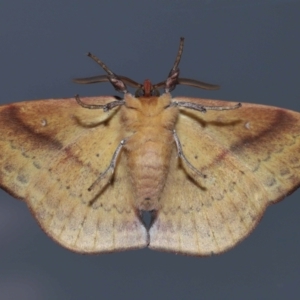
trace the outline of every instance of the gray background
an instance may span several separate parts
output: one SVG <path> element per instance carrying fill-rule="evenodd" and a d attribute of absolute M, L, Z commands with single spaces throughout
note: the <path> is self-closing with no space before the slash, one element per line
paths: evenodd
<path fill-rule="evenodd" d="M 89 51 L 95 53 L 116 72 L 140 81 L 149 78 L 154 82 L 165 79 L 174 60 L 180 35 L 186 38 L 181 68 L 182 76 L 220 84 L 222 89 L 213 93 L 179 86 L 173 94 L 259 103 L 278 106 L 300 111 L 299 86 L 299 52 L 300 6 L 299 1 L 220 0 L 192 1 L 75 1 L 2 0 L 0 7 L 0 46 L 1 104 L 24 100 L 71 97 L 76 93 L 83 95 L 95 95 L 116 94 L 109 84 L 86 86 L 75 85 L 69 80 L 73 77 L 88 76 L 102 73 L 97 65 L 83 55 Z M 201 299 L 275 299 L 300 299 L 300 218 L 299 190 L 284 201 L 269 208 L 258 228 L 244 241 L 232 250 L 224 254 L 207 258 L 187 257 L 145 250 L 95 256 L 85 256 L 69 252 L 56 244 L 42 232 L 24 204 L 1 191 L 0 196 L 0 299 Z"/>

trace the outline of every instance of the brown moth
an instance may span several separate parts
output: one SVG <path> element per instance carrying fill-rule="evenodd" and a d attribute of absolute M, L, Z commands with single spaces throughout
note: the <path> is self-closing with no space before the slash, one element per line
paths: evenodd
<path fill-rule="evenodd" d="M 16 103 L 0 107 L 0 186 L 15 197 L 25 201 L 44 231 L 57 242 L 68 249 L 83 253 L 100 253 L 147 247 L 154 249 L 193 255 L 208 255 L 222 252 L 234 246 L 248 235 L 258 223 L 268 205 L 277 202 L 296 189 L 300 182 L 300 114 L 281 108 L 252 104 L 184 97 L 172 98 L 170 93 L 179 83 L 206 89 L 215 89 L 219 86 L 179 77 L 178 66 L 183 48 L 182 38 L 177 57 L 166 81 L 153 85 L 147 80 L 141 85 L 126 77 L 114 74 L 95 56 L 88 54 L 106 71 L 107 75 L 73 80 L 78 83 L 111 82 L 117 91 L 124 93 L 123 99 L 111 96 L 44 100 Z M 148 227 L 144 222 L 142 216 L 143 211 L 150 211 L 152 219 Z M 138 90 L 135 95 L 128 93 L 126 85 L 134 87 Z M 159 95 L 159 88 L 164 88 L 164 93 Z"/>

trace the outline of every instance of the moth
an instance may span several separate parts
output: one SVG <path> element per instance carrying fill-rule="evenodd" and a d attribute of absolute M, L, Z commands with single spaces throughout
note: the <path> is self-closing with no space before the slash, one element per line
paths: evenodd
<path fill-rule="evenodd" d="M 210 255 L 228 250 L 246 237 L 259 222 L 268 205 L 279 201 L 296 189 L 300 182 L 300 114 L 289 110 L 270 106 L 186 97 L 172 98 L 170 93 L 179 83 L 205 89 L 218 89 L 216 85 L 179 77 L 179 64 L 183 49 L 182 37 L 176 60 L 166 80 L 154 85 L 148 80 L 140 84 L 126 77 L 114 73 L 94 55 L 89 54 L 105 71 L 106 75 L 76 79 L 75 82 L 85 84 L 109 81 L 117 91 L 124 94 L 123 98 L 108 96 L 41 100 L 16 103 L 0 106 L 0 186 L 11 195 L 25 201 L 43 230 L 58 243 L 71 250 L 82 253 L 101 253 L 148 247 L 152 249 L 191 255 Z M 147 225 L 143 218 L 143 212 L 151 213 L 151 222 Z M 128 93 L 127 86 L 133 87 L 137 90 L 134 95 Z M 160 88 L 165 91 L 160 95 Z"/>

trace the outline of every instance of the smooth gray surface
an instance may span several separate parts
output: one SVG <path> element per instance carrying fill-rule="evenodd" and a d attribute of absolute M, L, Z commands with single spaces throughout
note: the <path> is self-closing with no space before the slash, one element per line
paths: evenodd
<path fill-rule="evenodd" d="M 300 111 L 299 86 L 299 52 L 300 6 L 298 1 L 218 0 L 190 1 L 41 1 L 2 0 L 0 10 L 0 46 L 1 104 L 25 100 L 70 97 L 77 93 L 84 95 L 116 94 L 109 84 L 86 86 L 75 85 L 69 80 L 73 77 L 91 76 L 102 73 L 97 65 L 83 55 L 89 51 L 99 56 L 113 71 L 140 81 L 149 78 L 155 83 L 165 78 L 174 60 L 180 36 L 185 36 L 185 49 L 180 67 L 182 76 L 220 84 L 222 89 L 216 92 L 206 92 L 190 88 L 179 88 L 172 94 L 259 103 L 278 106 Z M 295 192 L 284 201 L 268 209 L 261 223 L 251 235 L 234 249 L 224 254 L 207 258 L 195 258 L 144 250 L 97 256 L 84 256 L 72 253 L 57 245 L 42 232 L 24 204 L 0 191 L 0 299 L 7 299 L 230 299 L 300 299 L 300 217 L 300 191 Z"/>

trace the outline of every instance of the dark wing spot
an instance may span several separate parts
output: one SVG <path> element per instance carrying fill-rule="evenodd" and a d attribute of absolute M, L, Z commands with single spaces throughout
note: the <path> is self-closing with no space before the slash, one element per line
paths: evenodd
<path fill-rule="evenodd" d="M 25 175 L 23 175 L 21 174 L 17 176 L 17 179 L 20 183 L 24 184 L 28 183 L 28 177 Z"/>

